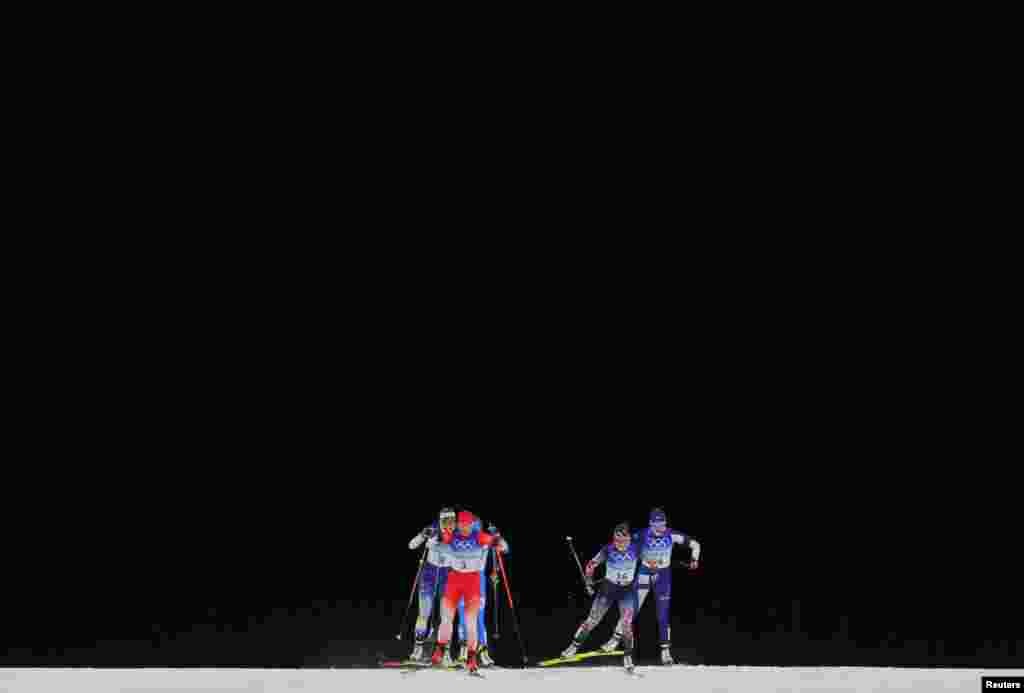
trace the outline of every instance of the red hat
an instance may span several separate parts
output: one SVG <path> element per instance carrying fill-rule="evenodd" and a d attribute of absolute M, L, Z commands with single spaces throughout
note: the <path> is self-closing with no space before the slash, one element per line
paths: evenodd
<path fill-rule="evenodd" d="M 457 524 L 473 524 L 475 520 L 474 516 L 471 512 L 467 511 L 460 511 L 457 516 Z"/>

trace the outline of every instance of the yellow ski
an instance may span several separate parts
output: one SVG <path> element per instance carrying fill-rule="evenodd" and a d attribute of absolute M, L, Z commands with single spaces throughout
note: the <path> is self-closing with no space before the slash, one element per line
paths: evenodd
<path fill-rule="evenodd" d="M 568 658 L 557 658 L 543 661 L 538 663 L 538 666 L 544 667 L 564 663 L 574 662 L 598 656 L 607 656 L 624 655 L 624 651 L 618 651 L 606 652 L 599 650 L 581 653 Z"/>

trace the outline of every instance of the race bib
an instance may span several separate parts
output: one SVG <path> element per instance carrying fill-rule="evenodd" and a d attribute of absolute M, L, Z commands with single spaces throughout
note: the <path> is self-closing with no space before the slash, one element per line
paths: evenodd
<path fill-rule="evenodd" d="M 613 571 L 609 579 L 613 582 L 622 585 L 626 585 L 632 582 L 633 575 L 631 571 L 617 570 L 619 571 Z"/>

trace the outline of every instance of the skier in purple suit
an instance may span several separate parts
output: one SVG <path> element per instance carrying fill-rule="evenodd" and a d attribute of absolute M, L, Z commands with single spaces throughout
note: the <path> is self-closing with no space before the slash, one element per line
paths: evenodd
<path fill-rule="evenodd" d="M 632 538 L 641 545 L 641 562 L 638 578 L 638 603 L 637 612 L 641 608 L 648 593 L 653 590 L 655 596 L 662 664 L 669 665 L 675 664 L 671 654 L 671 642 L 670 611 L 672 582 L 671 563 L 672 548 L 675 544 L 691 547 L 692 555 L 688 568 L 697 570 L 700 552 L 700 544 L 686 534 L 667 527 L 667 516 L 662 508 L 655 508 L 650 512 L 648 528 L 633 534 Z M 618 648 L 625 627 L 621 618 L 611 638 L 601 649 L 610 652 Z"/>
<path fill-rule="evenodd" d="M 570 645 L 561 654 L 561 658 L 571 658 L 577 654 L 578 648 L 582 647 L 592 631 L 601 621 L 612 604 L 618 604 L 625 642 L 623 665 L 626 670 L 632 672 L 634 667 L 632 660 L 633 650 L 632 626 L 636 609 L 636 579 L 641 547 L 631 536 L 628 523 L 621 523 L 614 529 L 612 542 L 604 546 L 593 559 L 588 562 L 585 571 L 588 587 L 590 587 L 596 566 L 605 563 L 605 577 L 586 620 L 578 628 Z"/>

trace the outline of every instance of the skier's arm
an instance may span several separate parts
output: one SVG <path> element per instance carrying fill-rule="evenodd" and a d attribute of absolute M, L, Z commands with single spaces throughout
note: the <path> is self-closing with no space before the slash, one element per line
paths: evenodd
<path fill-rule="evenodd" d="M 507 542 L 496 527 L 492 523 L 488 528 L 488 532 L 494 537 L 500 538 L 500 549 L 502 553 L 507 554 L 511 551 Z"/>
<path fill-rule="evenodd" d="M 504 538 L 499 534 L 490 534 L 482 532 L 478 535 L 481 546 L 490 546 L 503 553 L 508 553 L 509 549 L 508 545 Z"/>
<path fill-rule="evenodd" d="M 427 526 L 409 541 L 409 549 L 417 549 L 423 542 L 426 539 L 435 535 L 436 533 L 436 528 L 432 526 Z"/>
<path fill-rule="evenodd" d="M 605 562 L 606 556 L 606 548 L 602 546 L 602 549 L 586 564 L 585 573 L 587 577 L 592 577 L 596 568 L 600 565 Z"/>
<path fill-rule="evenodd" d="M 689 565 L 690 569 L 697 569 L 700 555 L 700 545 L 698 541 L 680 532 L 672 532 L 672 540 L 674 544 L 679 544 L 685 546 L 689 546 L 691 550 L 691 559 Z"/>
<path fill-rule="evenodd" d="M 679 544 L 691 548 L 692 552 L 692 557 L 694 561 L 699 560 L 700 546 L 699 542 L 691 537 L 679 532 L 672 532 L 672 540 L 674 544 Z"/>
<path fill-rule="evenodd" d="M 449 530 L 441 530 L 439 536 L 435 531 L 430 537 L 427 542 L 427 546 L 432 548 L 440 544 L 450 544 L 454 533 Z"/>

